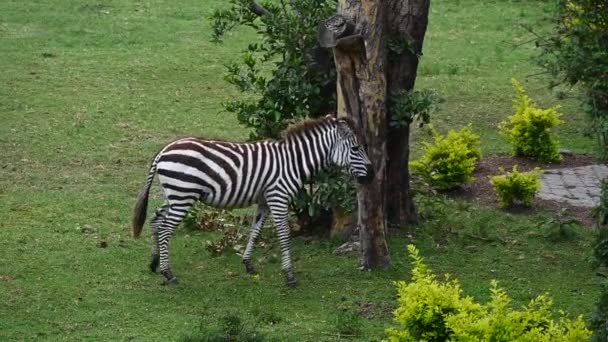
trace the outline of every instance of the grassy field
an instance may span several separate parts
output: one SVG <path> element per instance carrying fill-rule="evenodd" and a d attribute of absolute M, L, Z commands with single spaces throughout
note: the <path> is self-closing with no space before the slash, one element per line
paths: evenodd
<path fill-rule="evenodd" d="M 385 272 L 359 272 L 356 259 L 331 255 L 338 242 L 294 240 L 293 254 L 300 287 L 292 291 L 285 288 L 276 258 L 277 247 L 255 253 L 260 278 L 247 277 L 238 257 L 231 252 L 212 259 L 203 246 L 217 235 L 179 232 L 172 242 L 172 265 L 183 284 L 174 289 L 160 286 L 161 278 L 148 272 L 148 239 L 130 239 L 130 213 L 153 153 L 173 137 L 191 134 L 228 139 L 244 139 L 247 133 L 231 115 L 221 111 L 222 102 L 239 95 L 223 81 L 224 63 L 235 60 L 247 42 L 257 38 L 251 31 L 239 31 L 230 35 L 222 45 L 211 44 L 207 16 L 224 1 L 112 1 L 94 2 L 58 0 L 42 2 L 12 0 L 0 2 L 0 229 L 2 236 L 0 258 L 0 340 L 161 340 L 178 340 L 195 333 L 202 326 L 212 330 L 226 313 L 237 313 L 249 328 L 258 330 L 271 340 L 337 340 L 345 337 L 366 341 L 382 338 L 384 328 L 392 324 L 391 313 L 396 301 L 393 280 L 406 279 L 410 268 L 404 252 L 409 239 L 393 238 L 389 243 L 395 267 Z M 575 237 L 556 243 L 543 237 L 549 214 L 517 215 L 440 199 L 420 204 L 433 215 L 417 228 L 416 243 L 436 273 L 448 272 L 460 279 L 466 293 L 482 301 L 488 298 L 489 281 L 496 278 L 519 306 L 546 290 L 552 293 L 557 309 L 589 315 L 597 295 L 597 281 L 589 264 L 591 235 L 586 228 L 575 228 Z M 487 154 L 508 152 L 508 147 L 496 134 L 496 125 L 511 112 L 511 77 L 524 80 L 531 96 L 546 106 L 558 103 L 545 88 L 545 77 L 526 77 L 541 72 L 530 59 L 535 53 L 522 23 L 536 24 L 547 8 L 540 2 L 435 0 L 433 6 L 418 86 L 435 89 L 445 100 L 432 120 L 439 131 L 473 122 Z M 582 137 L 585 118 L 575 101 L 561 101 L 567 124 L 559 133 L 563 146 L 579 153 L 593 150 L 594 142 Z M 424 135 L 416 131 L 415 142 Z"/>

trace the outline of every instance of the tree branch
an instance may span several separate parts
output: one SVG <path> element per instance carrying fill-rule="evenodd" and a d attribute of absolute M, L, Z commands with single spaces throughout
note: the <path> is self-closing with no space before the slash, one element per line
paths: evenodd
<path fill-rule="evenodd" d="M 250 8 L 251 11 L 255 14 L 259 16 L 272 16 L 272 13 L 265 8 L 261 5 L 255 2 L 256 1 L 251 1 Z"/>
<path fill-rule="evenodd" d="M 328 48 L 336 47 L 338 39 L 348 36 L 353 35 L 355 30 L 355 25 L 351 19 L 341 15 L 335 15 L 323 21 L 319 24 L 318 35 L 318 41 L 321 47 Z M 349 40 L 346 44 L 353 43 Z M 362 36 L 355 35 L 359 38 Z M 352 40 L 356 41 L 357 39 Z"/>

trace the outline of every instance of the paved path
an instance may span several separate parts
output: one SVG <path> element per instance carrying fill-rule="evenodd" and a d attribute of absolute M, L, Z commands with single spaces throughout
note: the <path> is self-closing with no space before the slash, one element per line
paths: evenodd
<path fill-rule="evenodd" d="M 541 177 L 542 187 L 537 196 L 542 199 L 568 203 L 575 206 L 588 207 L 594 207 L 599 204 L 601 188 L 601 180 L 608 176 L 608 167 L 605 165 L 591 165 L 579 167 L 544 170 L 544 173 Z"/>

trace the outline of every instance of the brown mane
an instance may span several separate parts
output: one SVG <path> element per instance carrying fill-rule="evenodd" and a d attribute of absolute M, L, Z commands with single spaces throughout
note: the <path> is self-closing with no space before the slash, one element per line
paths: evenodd
<path fill-rule="evenodd" d="M 341 117 L 338 119 L 344 121 L 355 134 L 355 135 L 359 137 L 361 136 L 361 132 L 360 130 L 355 123 L 355 121 L 350 117 Z"/>
<path fill-rule="evenodd" d="M 332 116 L 328 115 L 327 116 L 315 119 L 306 119 L 290 126 L 284 130 L 281 134 L 281 139 L 286 139 L 300 134 L 301 132 L 326 125 L 334 125 L 341 121 L 346 123 L 357 136 L 359 136 L 359 131 L 352 119 L 348 117 L 344 117 L 336 118 Z"/>
<path fill-rule="evenodd" d="M 335 122 L 336 120 L 334 117 L 326 116 L 321 118 L 313 119 L 306 119 L 292 125 L 291 125 L 281 132 L 281 137 L 284 139 L 298 135 L 302 132 L 309 130 L 313 128 L 323 126 L 332 122 Z"/>

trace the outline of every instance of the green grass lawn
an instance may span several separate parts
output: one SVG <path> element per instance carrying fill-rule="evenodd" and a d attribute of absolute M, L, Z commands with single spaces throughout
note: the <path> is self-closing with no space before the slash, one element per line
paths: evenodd
<path fill-rule="evenodd" d="M 234 252 L 212 259 L 204 246 L 215 234 L 179 232 L 172 242 L 172 265 L 182 282 L 177 289 L 160 286 L 161 277 L 148 272 L 149 239 L 130 239 L 131 210 L 154 152 L 173 137 L 191 134 L 228 139 L 244 140 L 248 132 L 238 124 L 235 117 L 222 111 L 222 102 L 240 95 L 223 81 L 224 64 L 234 60 L 255 34 L 242 30 L 231 34 L 222 45 L 211 44 L 208 15 L 224 1 L 111 1 L 95 2 L 56 0 L 43 2 L 7 1 L 0 2 L 0 227 L 0 340 L 128 340 L 178 340 L 196 332 L 200 325 L 211 330 L 226 313 L 234 312 L 271 340 L 338 340 L 342 336 L 365 341 L 383 338 L 383 330 L 392 324 L 391 312 L 396 302 L 393 280 L 407 279 L 410 268 L 404 251 L 409 239 L 391 238 L 390 245 L 394 267 L 386 272 L 359 272 L 356 259 L 331 255 L 338 242 L 294 240 L 293 255 L 300 288 L 287 290 L 276 259 L 277 247 L 254 254 L 260 278 L 248 277 Z M 532 44 L 517 45 L 532 38 L 519 24 L 536 24 L 547 8 L 542 2 L 435 0 L 433 5 L 418 86 L 435 89 L 445 100 L 432 120 L 439 131 L 473 122 L 486 154 L 508 153 L 508 146 L 498 137 L 495 126 L 511 112 L 512 76 L 524 81 L 530 95 L 544 106 L 562 103 L 567 123 L 559 132 L 563 146 L 577 152 L 591 152 L 595 142 L 582 137 L 584 115 L 574 100 L 559 102 L 545 89 L 546 77 L 525 77 L 541 72 L 529 58 L 535 54 Z M 489 297 L 489 281 L 496 278 L 520 306 L 538 294 L 550 291 L 557 309 L 587 315 L 592 312 L 598 286 L 590 263 L 591 233 L 579 226 L 575 237 L 556 243 L 544 238 L 540 227 L 550 214 L 517 215 L 445 201 L 428 206 L 434 215 L 418 227 L 415 242 L 433 270 L 459 277 L 466 293 L 482 301 Z M 414 155 L 423 133 L 415 132 Z"/>

